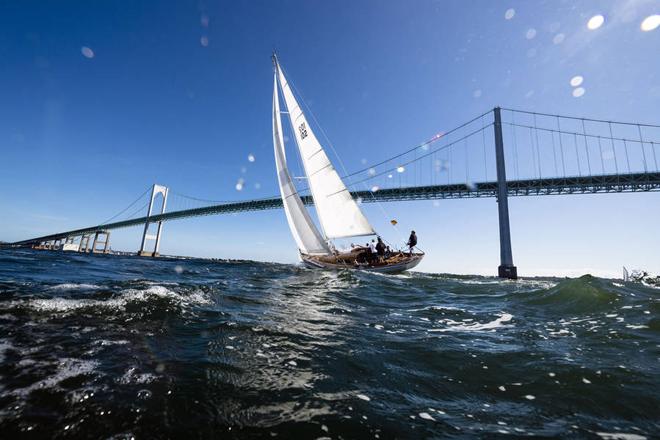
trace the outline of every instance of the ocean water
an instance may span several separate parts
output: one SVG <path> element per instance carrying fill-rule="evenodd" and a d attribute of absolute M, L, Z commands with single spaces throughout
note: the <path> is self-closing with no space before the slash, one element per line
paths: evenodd
<path fill-rule="evenodd" d="M 487 438 L 525 436 L 620 439 L 660 437 L 660 289 L 586 276 L 576 279 L 525 279 L 514 282 L 482 277 L 412 273 L 394 276 L 352 272 L 314 271 L 290 265 L 193 259 L 151 259 L 24 250 L 0 250 L 0 438 L 8 438 L 363 438 Z"/>

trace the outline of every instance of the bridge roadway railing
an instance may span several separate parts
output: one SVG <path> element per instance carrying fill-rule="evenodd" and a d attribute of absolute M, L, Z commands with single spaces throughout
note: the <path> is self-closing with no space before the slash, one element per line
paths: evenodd
<path fill-rule="evenodd" d="M 660 191 L 660 173 L 656 172 L 642 173 L 583 176 L 516 180 L 507 181 L 508 196 L 557 195 L 624 192 Z M 469 184 L 451 184 L 394 188 L 384 188 L 375 192 L 367 191 L 355 191 L 351 193 L 353 197 L 365 203 L 380 201 L 404 201 L 465 198 L 497 197 L 497 181 Z M 283 207 L 279 196 L 261 199 L 226 203 L 154 215 L 149 218 L 149 222 L 168 221 L 199 216 L 225 214 L 237 212 L 276 209 Z M 146 224 L 147 217 L 132 219 L 68 231 L 11 243 L 10 246 L 23 246 L 85 234 Z M 303 196 L 302 200 L 307 205 L 313 204 L 312 196 Z"/>

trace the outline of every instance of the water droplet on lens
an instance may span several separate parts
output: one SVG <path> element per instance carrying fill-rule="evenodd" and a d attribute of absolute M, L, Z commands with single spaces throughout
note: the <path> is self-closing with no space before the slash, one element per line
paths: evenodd
<path fill-rule="evenodd" d="M 577 76 L 572 77 L 570 81 L 570 85 L 574 87 L 577 87 L 581 85 L 583 81 L 583 77 L 579 75 L 575 75 Z"/>
<path fill-rule="evenodd" d="M 587 24 L 588 29 L 591 30 L 595 30 L 599 28 L 603 25 L 604 21 L 605 20 L 603 15 L 598 14 L 590 18 Z"/>
<path fill-rule="evenodd" d="M 255 162 L 255 157 L 251 152 L 248 156 L 248 161 L 251 162 Z"/>
<path fill-rule="evenodd" d="M 138 399 L 144 400 L 150 398 L 152 395 L 151 391 L 144 389 L 139 391 L 138 391 L 137 395 Z"/>
<path fill-rule="evenodd" d="M 536 38 L 535 37 L 537 33 L 536 29 L 532 28 L 531 28 L 527 30 L 526 35 L 526 39 L 530 40 L 534 38 Z"/>
<path fill-rule="evenodd" d="M 648 32 L 654 30 L 660 26 L 660 15 L 652 15 L 645 18 L 640 25 L 640 29 L 645 32 Z"/>
<path fill-rule="evenodd" d="M 90 48 L 86 46 L 81 47 L 81 51 L 82 55 L 89 59 L 94 58 L 95 55 L 93 50 Z"/>
<path fill-rule="evenodd" d="M 578 98 L 584 95 L 585 91 L 585 89 L 581 87 L 577 87 L 579 88 L 574 89 L 572 93 L 573 96 L 577 98 Z"/>
<path fill-rule="evenodd" d="M 399 166 L 396 171 L 399 173 L 403 173 L 405 171 L 405 167 L 403 166 Z"/>
<path fill-rule="evenodd" d="M 204 36 L 203 35 L 200 39 L 200 42 L 201 46 L 206 47 L 208 47 L 209 43 L 209 41 L 208 37 Z"/>
<path fill-rule="evenodd" d="M 557 33 L 553 38 L 553 44 L 557 45 L 562 43 L 564 41 L 565 37 L 566 36 L 562 33 Z"/>
<path fill-rule="evenodd" d="M 504 16 L 506 20 L 511 20 L 515 15 L 515 9 L 511 8 L 507 9 Z"/>

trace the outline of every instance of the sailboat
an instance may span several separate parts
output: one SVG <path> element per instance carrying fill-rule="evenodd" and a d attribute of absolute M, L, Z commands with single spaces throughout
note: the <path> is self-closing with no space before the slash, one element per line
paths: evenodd
<path fill-rule="evenodd" d="M 330 161 L 324 149 L 316 137 L 295 97 L 275 55 L 273 55 L 274 73 L 273 106 L 273 137 L 275 160 L 283 206 L 292 235 L 298 247 L 302 262 L 308 267 L 328 269 L 355 269 L 386 273 L 398 273 L 412 268 L 418 265 L 424 256 L 424 252 L 390 252 L 385 258 L 369 258 L 365 248 L 355 248 L 345 252 L 338 252 L 332 243 L 333 239 L 377 235 Z M 281 119 L 283 113 L 288 116 L 302 162 L 307 183 L 311 192 L 321 229 L 317 228 L 301 199 L 287 166 Z M 287 111 L 280 111 L 280 89 L 283 96 Z"/>

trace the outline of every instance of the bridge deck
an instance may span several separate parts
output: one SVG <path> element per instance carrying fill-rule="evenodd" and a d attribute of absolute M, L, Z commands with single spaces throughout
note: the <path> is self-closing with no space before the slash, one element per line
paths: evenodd
<path fill-rule="evenodd" d="M 509 196 L 555 195 L 624 192 L 660 191 L 660 173 L 656 172 L 642 173 L 605 175 L 515 180 L 507 182 Z M 381 189 L 377 192 L 363 191 L 352 192 L 353 197 L 367 203 L 378 201 L 403 201 L 466 198 L 497 197 L 497 181 L 470 184 L 454 184 Z M 224 214 L 237 212 L 276 209 L 283 207 L 280 197 L 226 203 L 198 208 L 177 211 L 151 216 L 150 222 L 167 221 L 199 216 Z M 144 224 L 147 217 L 138 218 L 58 233 L 12 243 L 11 246 L 24 246 L 57 239 L 105 230 L 124 228 Z M 313 204 L 312 196 L 302 196 L 303 202 L 307 205 Z"/>

